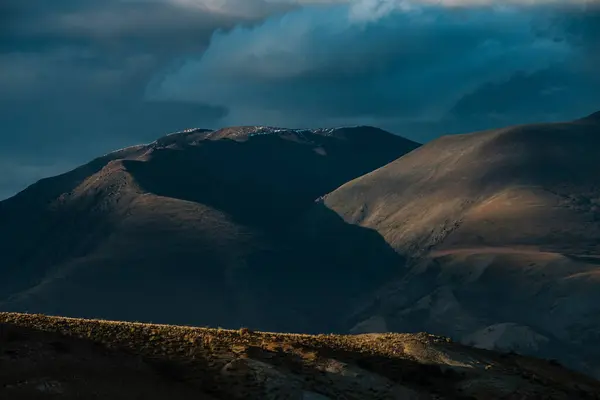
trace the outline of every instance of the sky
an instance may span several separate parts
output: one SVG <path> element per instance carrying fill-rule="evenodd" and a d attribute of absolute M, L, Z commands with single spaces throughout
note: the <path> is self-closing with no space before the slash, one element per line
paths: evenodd
<path fill-rule="evenodd" d="M 192 127 L 215 128 L 236 125 L 269 125 L 306 128 L 351 125 L 374 125 L 423 143 L 441 135 L 523 123 L 574 119 L 600 110 L 600 24 L 600 1 L 591 0 L 92 0 L 2 0 L 0 6 L 0 199 L 7 198 L 40 178 L 61 173 L 117 148 L 151 141 L 167 133 Z"/>

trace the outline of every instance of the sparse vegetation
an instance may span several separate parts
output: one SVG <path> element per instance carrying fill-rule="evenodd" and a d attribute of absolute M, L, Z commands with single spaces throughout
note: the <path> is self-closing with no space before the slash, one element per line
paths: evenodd
<path fill-rule="evenodd" d="M 95 354 L 128 354 L 140 358 L 162 380 L 170 385 L 184 386 L 221 399 L 259 399 L 294 398 L 291 394 L 311 391 L 335 399 L 373 399 L 406 398 L 437 393 L 438 398 L 489 398 L 490 388 L 485 376 L 502 381 L 501 387 L 494 387 L 494 395 L 517 393 L 555 393 L 550 398 L 582 398 L 569 387 L 576 382 L 592 398 L 600 393 L 600 384 L 546 362 L 530 360 L 525 367 L 519 356 L 502 357 L 496 353 L 474 349 L 450 342 L 446 338 L 427 334 L 317 335 L 254 332 L 246 328 L 232 330 L 65 318 L 39 315 L 0 313 L 0 324 L 2 335 L 1 349 L 17 351 L 22 356 L 25 346 L 39 346 L 45 342 L 55 358 L 66 357 L 81 351 L 81 345 L 71 341 L 81 341 L 95 347 Z M 51 377 L 59 382 L 64 376 Z M 0 379 L 6 379 L 5 372 L 0 374 Z M 402 393 L 409 397 L 397 397 Z"/>

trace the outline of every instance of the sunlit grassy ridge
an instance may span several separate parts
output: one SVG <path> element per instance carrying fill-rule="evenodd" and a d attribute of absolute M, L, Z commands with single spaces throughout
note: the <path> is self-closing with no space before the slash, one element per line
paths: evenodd
<path fill-rule="evenodd" d="M 306 392 L 321 394 L 327 398 L 366 399 L 427 398 L 435 395 L 444 398 L 493 398 L 502 394 L 525 393 L 542 395 L 550 390 L 553 396 L 543 398 L 577 398 L 581 393 L 589 392 L 591 397 L 600 392 L 600 386 L 549 362 L 467 348 L 442 337 L 425 334 L 319 335 L 255 332 L 245 329 L 231 330 L 69 318 L 24 314 L 0 313 L 0 327 L 8 331 L 10 327 L 57 335 L 64 339 L 77 338 L 101 344 L 110 349 L 137 355 L 158 368 L 163 376 L 223 399 L 255 399 L 296 398 Z M 577 381 L 577 388 L 571 387 Z"/>
<path fill-rule="evenodd" d="M 138 350 L 146 354 L 159 355 L 168 357 L 187 356 L 195 354 L 209 355 L 213 353 L 226 350 L 235 345 L 244 345 L 271 348 L 277 343 L 288 350 L 292 349 L 317 348 L 321 347 L 336 351 L 347 351 L 401 358 L 407 356 L 402 351 L 407 339 L 424 339 L 436 342 L 449 342 L 449 339 L 433 335 L 388 334 L 378 335 L 376 339 L 368 335 L 344 335 L 324 334 L 316 335 L 289 333 L 257 332 L 246 329 L 233 330 L 217 328 L 194 327 L 134 322 L 44 316 L 40 314 L 0 313 L 0 322 L 87 339 L 103 343 L 109 347 L 121 347 Z"/>

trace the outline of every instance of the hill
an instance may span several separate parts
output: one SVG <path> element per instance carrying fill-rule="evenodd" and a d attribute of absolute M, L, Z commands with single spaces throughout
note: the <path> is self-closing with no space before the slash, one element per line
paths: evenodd
<path fill-rule="evenodd" d="M 471 348 L 441 337 L 426 334 L 322 335 L 275 334 L 241 329 L 236 331 L 175 326 L 60 318 L 37 315 L 0 313 L 0 396 L 17 400 L 50 398 L 73 399 L 107 398 L 116 399 L 224 399 L 265 400 L 284 399 L 329 400 L 345 398 L 351 400 L 408 399 L 599 399 L 600 383 L 567 370 L 556 363 Z"/>
<path fill-rule="evenodd" d="M 313 204 L 315 199 L 347 181 L 379 167 L 417 147 L 416 143 L 375 128 L 364 127 L 306 130 L 296 130 L 267 127 L 234 127 L 215 131 L 193 129 L 169 135 L 150 144 L 135 146 L 110 153 L 63 175 L 42 180 L 0 204 L 0 310 L 39 312 L 61 315 L 233 327 L 243 325 L 261 329 L 292 331 L 328 331 L 335 328 L 330 313 L 341 304 L 351 304 L 358 294 L 370 291 L 387 279 L 391 270 L 373 274 L 369 278 L 332 289 L 328 282 L 339 274 L 324 268 L 329 249 L 300 241 L 289 227 Z M 344 235 L 360 243 L 380 240 L 377 236 L 334 219 L 330 223 Z M 348 269 L 349 276 L 363 276 L 367 265 L 355 262 L 355 270 Z M 398 257 L 391 249 L 385 248 L 381 257 Z"/>
<path fill-rule="evenodd" d="M 353 332 L 386 331 L 406 332 L 425 331 L 443 335 L 484 348 L 516 351 L 548 358 L 556 358 L 589 374 L 600 376 L 600 321 L 598 317 L 600 310 L 600 165 L 597 151 L 600 147 L 600 120 L 593 116 L 573 122 L 519 126 L 496 130 L 443 137 L 427 144 L 383 167 L 349 182 L 327 195 L 312 213 L 318 224 L 320 213 L 333 211 L 348 223 L 375 231 L 397 252 L 409 260 L 402 276 L 386 285 L 354 312 L 347 322 Z"/>

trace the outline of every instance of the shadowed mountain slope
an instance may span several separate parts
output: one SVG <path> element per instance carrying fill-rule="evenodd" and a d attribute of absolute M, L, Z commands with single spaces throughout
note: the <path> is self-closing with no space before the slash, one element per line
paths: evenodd
<path fill-rule="evenodd" d="M 0 397 L 31 400 L 44 398 L 79 399 L 102 398 L 121 399 L 142 398 L 146 399 L 257 400 L 291 399 L 318 400 L 346 399 L 351 400 L 437 400 L 539 399 L 568 400 L 600 398 L 600 383 L 568 370 L 553 362 L 477 349 L 452 342 L 446 338 L 425 334 L 320 335 L 276 334 L 241 329 L 237 331 L 49 317 L 38 315 L 0 313 L 0 379 Z"/>
<path fill-rule="evenodd" d="M 405 275 L 384 287 L 347 322 L 356 331 L 425 331 L 445 335 L 482 347 L 516 351 L 560 360 L 595 376 L 600 376 L 600 318 L 600 157 L 600 120 L 592 116 L 575 122 L 529 125 L 439 138 L 379 169 L 347 183 L 326 196 L 314 212 L 333 210 L 346 222 L 377 231 L 393 249 L 410 260 Z"/>
<path fill-rule="evenodd" d="M 64 175 L 42 180 L 0 205 L 0 309 L 65 315 L 237 327 L 243 325 L 265 329 L 310 331 L 336 328 L 329 312 L 384 282 L 404 261 L 374 232 L 346 224 L 333 213 L 330 222 L 338 232 L 358 243 L 370 243 L 380 257 L 394 260 L 395 269 L 379 270 L 363 279 L 365 264 L 357 263 L 343 269 L 350 283 L 331 288 L 330 282 L 340 274 L 324 268 L 330 250 L 297 237 L 290 227 L 313 204 L 315 199 L 351 179 L 379 167 L 416 147 L 415 143 L 375 128 L 363 127 L 312 130 L 294 130 L 264 127 L 237 127 L 217 131 L 190 130 L 166 136 L 150 144 L 128 148 L 107 155 Z"/>

